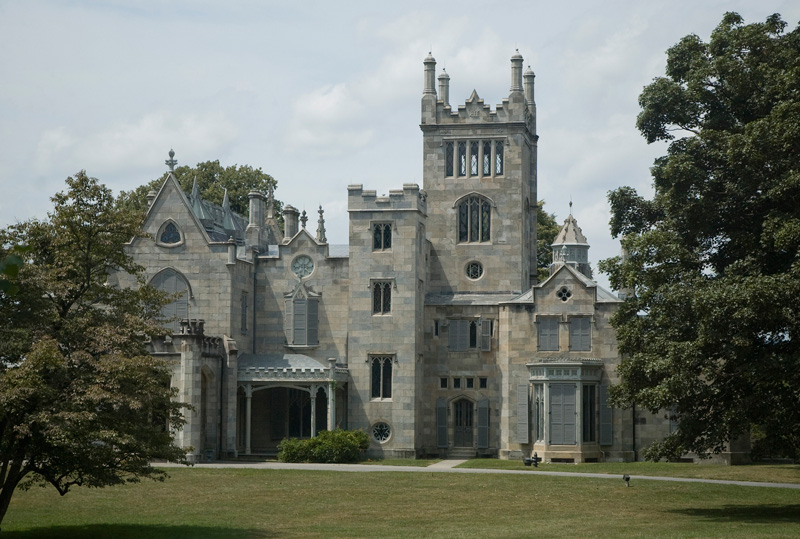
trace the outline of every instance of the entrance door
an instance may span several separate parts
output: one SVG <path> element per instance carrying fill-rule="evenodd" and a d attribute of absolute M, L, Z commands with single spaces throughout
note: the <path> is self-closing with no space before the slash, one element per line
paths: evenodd
<path fill-rule="evenodd" d="M 473 447 L 473 403 L 466 399 L 462 399 L 455 402 L 453 406 L 454 414 L 454 447 Z"/>

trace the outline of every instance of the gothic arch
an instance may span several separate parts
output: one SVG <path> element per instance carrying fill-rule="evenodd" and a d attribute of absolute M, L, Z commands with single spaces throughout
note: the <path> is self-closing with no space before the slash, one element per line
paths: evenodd
<path fill-rule="evenodd" d="M 188 280 L 182 273 L 171 267 L 167 267 L 159 271 L 150 281 L 150 285 L 162 291 L 172 294 L 182 294 L 162 308 L 161 318 L 166 320 L 164 327 L 171 329 L 174 333 L 178 331 L 181 320 L 189 317 L 189 300 L 193 298 L 191 287 Z"/>

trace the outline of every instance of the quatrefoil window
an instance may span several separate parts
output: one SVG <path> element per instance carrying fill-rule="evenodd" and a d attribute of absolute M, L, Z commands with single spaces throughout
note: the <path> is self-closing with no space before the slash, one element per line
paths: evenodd
<path fill-rule="evenodd" d="M 556 294 L 559 299 L 563 302 L 565 302 L 569 300 L 569 299 L 572 295 L 570 290 L 566 287 L 563 287 L 557 291 Z"/>

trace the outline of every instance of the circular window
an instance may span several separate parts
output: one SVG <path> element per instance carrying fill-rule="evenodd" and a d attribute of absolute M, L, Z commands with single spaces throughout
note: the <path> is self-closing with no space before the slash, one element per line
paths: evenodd
<path fill-rule="evenodd" d="M 314 262 L 309 256 L 305 255 L 301 255 L 295 258 L 291 265 L 292 270 L 298 277 L 302 278 L 307 276 L 311 274 L 314 268 Z"/>
<path fill-rule="evenodd" d="M 483 272 L 483 266 L 480 262 L 474 261 L 467 264 L 466 269 L 466 274 L 468 278 L 474 280 L 478 279 L 482 276 Z"/>
<path fill-rule="evenodd" d="M 391 434 L 391 428 L 387 423 L 383 422 L 379 422 L 374 425 L 372 429 L 372 435 L 375 441 L 381 443 L 385 443 L 390 438 Z"/>
<path fill-rule="evenodd" d="M 571 296 L 572 295 L 570 290 L 566 287 L 563 287 L 557 291 L 556 294 L 559 299 L 561 299 L 562 302 L 566 302 Z"/>

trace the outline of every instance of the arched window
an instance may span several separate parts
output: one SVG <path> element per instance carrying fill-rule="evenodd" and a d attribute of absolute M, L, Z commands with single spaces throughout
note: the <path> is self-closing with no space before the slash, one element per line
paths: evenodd
<path fill-rule="evenodd" d="M 176 333 L 180 325 L 180 320 L 188 318 L 189 286 L 185 278 L 179 273 L 171 268 L 167 268 L 156 275 L 151 282 L 151 285 L 161 291 L 171 294 L 181 294 L 170 303 L 162 308 L 161 317 L 164 326 Z"/>
<path fill-rule="evenodd" d="M 458 226 L 459 242 L 463 243 L 486 242 L 490 241 L 491 219 L 491 204 L 485 199 L 477 195 L 473 195 L 463 200 L 458 206 Z"/>

